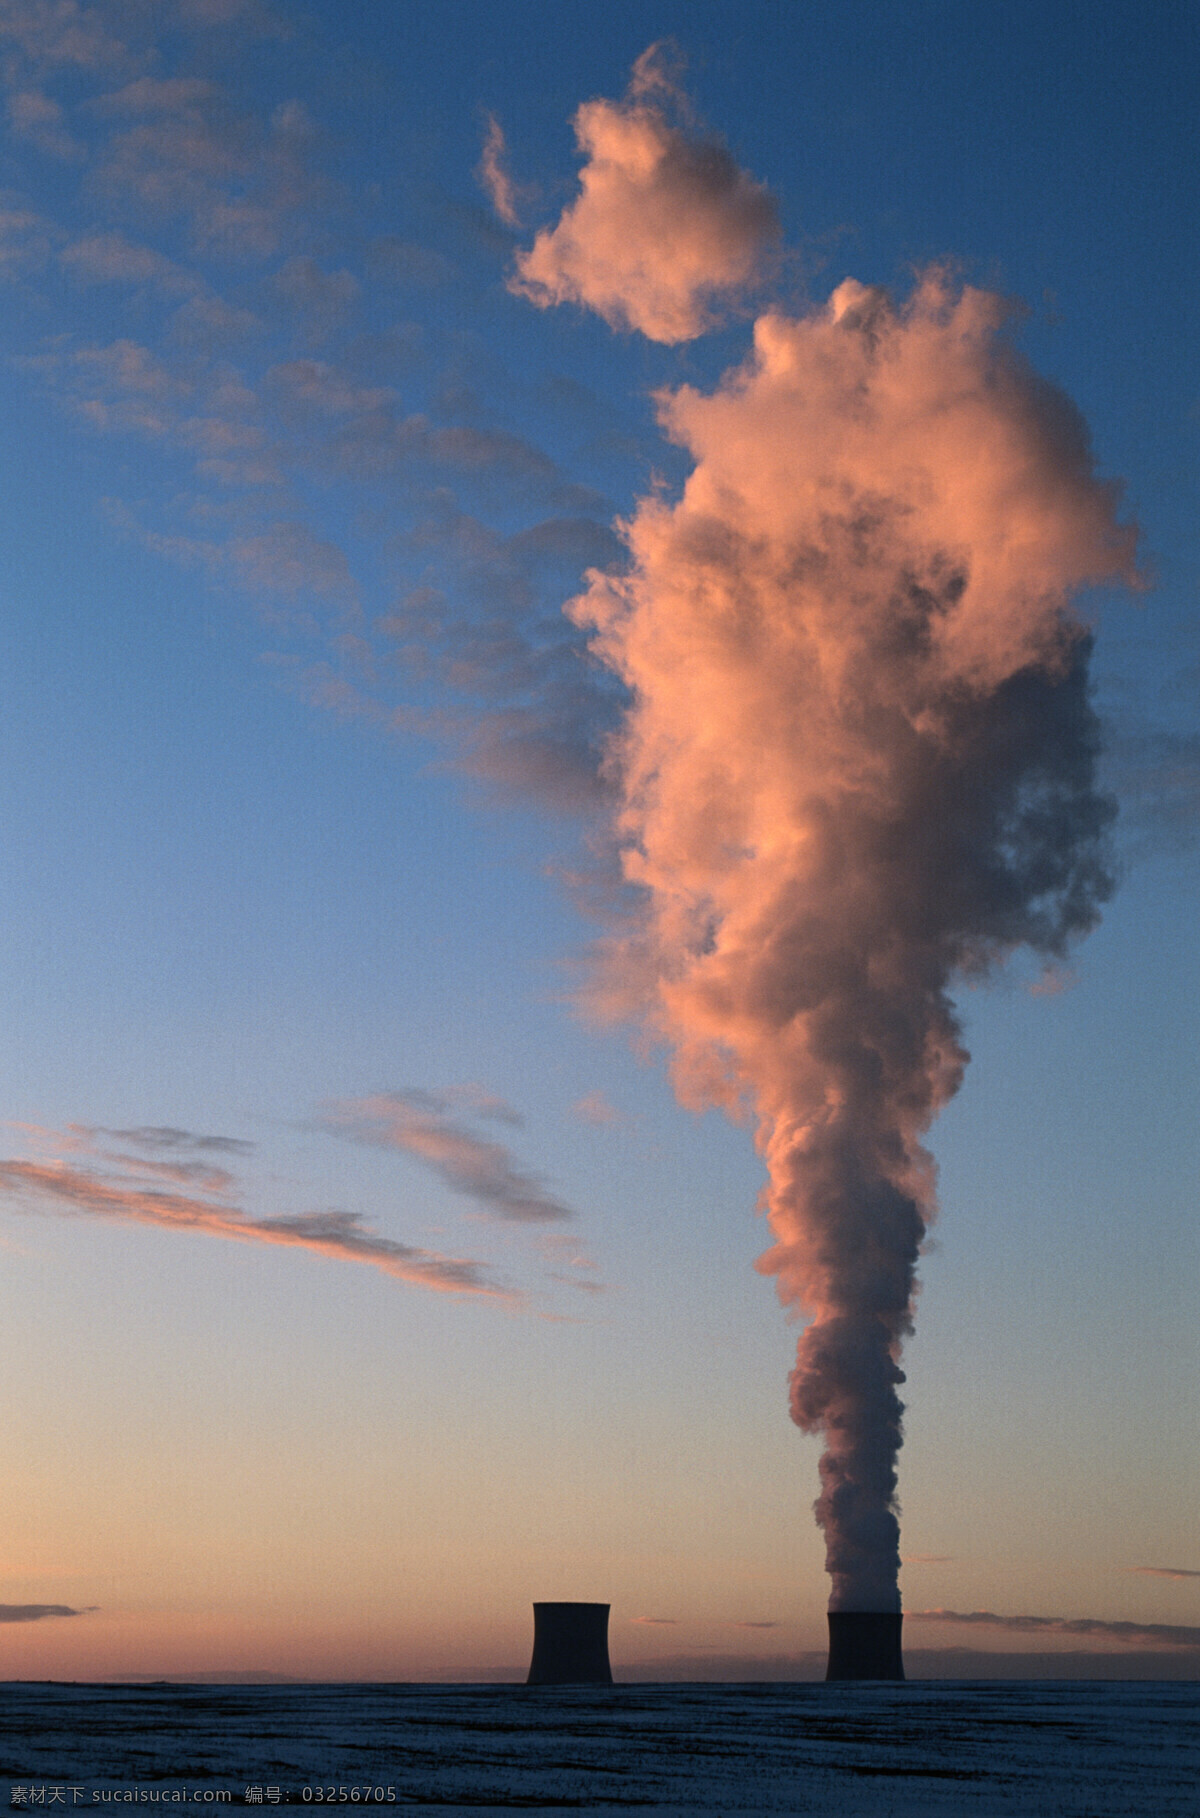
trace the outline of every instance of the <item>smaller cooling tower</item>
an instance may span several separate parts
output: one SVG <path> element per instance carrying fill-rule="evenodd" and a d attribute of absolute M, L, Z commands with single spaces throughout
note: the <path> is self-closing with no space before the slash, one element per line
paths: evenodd
<path fill-rule="evenodd" d="M 902 1612 L 829 1611 L 829 1647 L 826 1680 L 905 1680 L 901 1640 Z"/>
<path fill-rule="evenodd" d="M 562 1602 L 535 1602 L 533 1655 L 526 1683 L 532 1685 L 612 1684 L 607 1633 L 610 1605 L 606 1603 Z"/>

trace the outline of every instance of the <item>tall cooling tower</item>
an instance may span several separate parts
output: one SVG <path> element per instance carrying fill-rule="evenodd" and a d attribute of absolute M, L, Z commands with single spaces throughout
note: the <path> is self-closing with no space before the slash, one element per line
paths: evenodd
<path fill-rule="evenodd" d="M 532 1685 L 613 1684 L 607 1634 L 610 1605 L 606 1603 L 534 1602 L 534 1638 L 532 1659 L 526 1683 Z"/>
<path fill-rule="evenodd" d="M 826 1680 L 905 1680 L 901 1640 L 902 1616 L 900 1612 L 829 1611 L 828 1615 L 829 1633 L 829 1650 Z"/>

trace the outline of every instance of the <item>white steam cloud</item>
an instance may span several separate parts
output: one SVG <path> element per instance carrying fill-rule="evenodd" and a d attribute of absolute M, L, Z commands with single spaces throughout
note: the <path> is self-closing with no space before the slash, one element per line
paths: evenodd
<path fill-rule="evenodd" d="M 1085 425 L 1068 399 L 1034 373 L 1007 336 L 1004 300 L 930 272 L 903 306 L 849 279 L 812 314 L 760 318 L 751 356 L 709 394 L 685 386 L 660 400 L 663 425 L 695 462 L 679 502 L 648 496 L 623 528 L 631 563 L 624 576 L 597 574 L 569 610 L 631 700 L 607 761 L 622 800 L 616 827 L 635 910 L 609 945 L 596 999 L 615 1014 L 638 1014 L 672 1047 L 675 1088 L 684 1104 L 752 1115 L 770 1176 L 765 1205 L 776 1241 L 759 1266 L 775 1276 L 781 1301 L 807 1320 L 791 1381 L 793 1419 L 825 1438 L 819 1503 L 835 1610 L 898 1610 L 897 1452 L 901 1442 L 900 1345 L 911 1328 L 916 1259 L 934 1204 L 934 1165 L 920 1138 L 959 1085 L 966 1060 L 949 990 L 1025 946 L 1052 960 L 1093 925 L 1110 886 L 1105 853 L 1112 806 L 1094 784 L 1099 735 L 1088 692 L 1089 640 L 1071 600 L 1087 584 L 1134 580 L 1134 532 L 1117 525 L 1115 488 L 1095 478 Z M 538 302 L 572 295 L 665 341 L 703 327 L 694 280 L 717 193 L 730 247 L 762 243 L 761 192 L 727 169 L 713 190 L 664 179 L 694 166 L 643 101 L 582 109 L 578 131 L 591 157 L 581 200 L 521 267 Z M 634 205 L 638 183 L 671 202 L 672 231 Z"/>
<path fill-rule="evenodd" d="M 741 170 L 721 143 L 671 123 L 666 109 L 676 95 L 655 46 L 639 60 L 626 101 L 591 100 L 578 110 L 574 124 L 579 147 L 586 160 L 580 175 L 581 193 L 553 228 L 539 232 L 532 248 L 518 257 L 512 288 L 542 307 L 574 301 L 592 308 L 613 326 L 635 328 L 657 342 L 672 344 L 690 340 L 715 324 L 715 299 L 735 296 L 754 283 L 777 232 L 776 208 L 766 190 Z"/>

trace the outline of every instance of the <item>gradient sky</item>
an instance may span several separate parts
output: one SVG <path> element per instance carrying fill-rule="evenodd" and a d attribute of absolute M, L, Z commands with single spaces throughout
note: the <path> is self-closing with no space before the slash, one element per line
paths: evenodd
<path fill-rule="evenodd" d="M 757 0 L 270 5 L 269 0 L 3 0 L 0 45 L 7 111 L 0 178 L 5 696 L 0 1346 L 11 1391 L 0 1446 L 0 1679 L 258 1670 L 312 1677 L 451 1678 L 526 1666 L 533 1598 L 611 1600 L 613 1663 L 785 1658 L 821 1646 L 828 1581 L 812 1513 L 819 1445 L 790 1425 L 785 1384 L 796 1337 L 760 1274 L 762 1166 L 748 1129 L 677 1107 L 659 1055 L 587 1022 L 574 1002 L 597 894 L 585 753 L 604 720 L 560 610 L 588 566 L 618 559 L 613 521 L 687 470 L 654 421 L 657 387 L 710 384 L 749 344 L 748 310 L 677 348 L 511 292 L 515 256 L 575 195 L 574 109 L 624 91 L 636 57 L 673 37 L 698 119 L 778 201 L 784 248 L 771 295 L 798 313 L 850 276 L 903 293 L 931 260 L 1025 301 L 1020 346 L 1077 404 L 1141 534 L 1145 592 L 1088 595 L 1111 786 L 1122 794 L 1120 891 L 1063 976 L 1024 966 L 959 998 L 973 1065 L 932 1135 L 943 1206 L 910 1344 L 901 1476 L 905 1606 L 1047 1621 L 910 1625 L 910 1644 L 1132 1648 L 1200 1638 L 1197 1280 L 1200 711 L 1196 519 L 1195 9 L 1185 5 L 852 3 L 829 10 Z M 509 187 L 480 183 L 490 120 Z"/>

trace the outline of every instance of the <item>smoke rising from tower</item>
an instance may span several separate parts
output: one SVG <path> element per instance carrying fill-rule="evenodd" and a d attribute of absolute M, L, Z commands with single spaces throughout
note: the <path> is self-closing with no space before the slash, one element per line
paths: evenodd
<path fill-rule="evenodd" d="M 663 429 L 695 462 L 680 499 L 645 497 L 623 529 L 631 564 L 625 576 L 596 575 L 568 610 L 630 693 L 607 763 L 621 796 L 616 831 L 636 910 L 608 942 L 596 995 L 616 1014 L 638 1014 L 670 1045 L 680 1101 L 753 1117 L 770 1178 L 764 1199 L 775 1242 L 761 1261 L 787 1307 L 806 1320 L 790 1385 L 793 1419 L 825 1440 L 817 1518 L 825 1532 L 834 1611 L 898 1611 L 897 1458 L 901 1441 L 900 1348 L 911 1327 L 916 1260 L 934 1203 L 934 1165 L 920 1139 L 961 1081 L 966 1058 L 949 991 L 1024 946 L 1053 958 L 1093 925 L 1110 886 L 1104 846 L 1113 809 L 1094 783 L 1099 732 L 1088 694 L 1089 639 L 1071 601 L 1085 585 L 1134 579 L 1134 532 L 1117 524 L 1115 488 L 1095 478 L 1085 425 L 1068 399 L 1033 371 L 1009 339 L 1007 303 L 934 270 L 902 305 L 849 279 L 811 314 L 761 316 L 751 355 L 708 394 L 686 386 L 659 399 Z M 652 282 L 649 244 L 639 247 L 638 286 Z"/>

